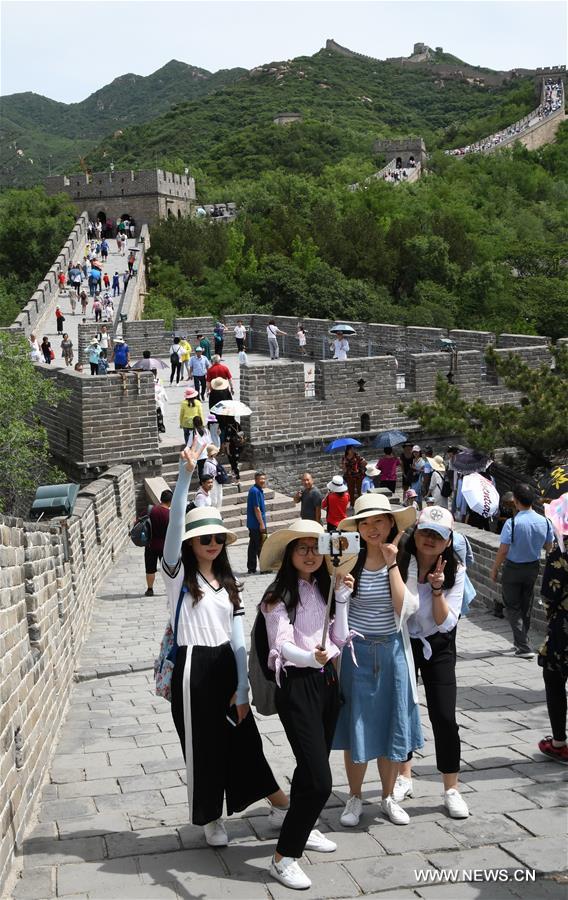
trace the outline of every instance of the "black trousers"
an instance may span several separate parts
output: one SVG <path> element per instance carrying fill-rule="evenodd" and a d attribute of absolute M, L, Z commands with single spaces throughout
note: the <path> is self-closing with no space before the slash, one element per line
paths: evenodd
<path fill-rule="evenodd" d="M 191 758 L 187 759 L 183 696 L 183 681 L 188 647 L 179 648 L 172 676 L 171 692 L 173 720 L 179 737 L 186 767 L 191 767 L 192 796 L 187 799 L 191 803 L 190 816 L 193 824 L 204 825 L 221 817 L 225 796 L 228 815 L 243 810 L 253 803 L 276 792 L 279 788 L 263 752 L 262 743 L 252 712 L 237 726 L 231 725 L 225 718 L 230 709 L 229 704 L 237 685 L 237 674 L 235 658 L 230 643 L 214 647 L 194 646 L 191 655 L 190 687 L 192 735 Z"/>
<path fill-rule="evenodd" d="M 222 357 L 224 344 L 224 340 L 221 340 L 215 339 L 214 344 L 215 349 L 214 350 L 215 354 L 220 355 L 218 356 Z"/>
<path fill-rule="evenodd" d="M 172 384 L 175 376 L 176 380 L 176 383 L 179 383 L 181 375 L 182 367 L 181 361 L 179 359 L 176 363 L 171 361 L 171 369 L 170 384 Z"/>
<path fill-rule="evenodd" d="M 531 651 L 528 638 L 534 594 L 534 587 L 539 571 L 540 562 L 516 563 L 506 560 L 502 572 L 502 595 L 506 614 L 513 633 L 513 641 L 516 649 L 522 652 Z"/>
<path fill-rule="evenodd" d="M 261 533 L 259 528 L 253 529 L 249 528 L 249 541 L 247 555 L 247 571 L 252 574 L 256 572 L 257 564 L 257 559 L 260 555 L 262 544 Z"/>
<path fill-rule="evenodd" d="M 276 849 L 278 853 L 288 857 L 300 858 L 310 833 L 332 790 L 332 777 L 329 762 L 329 756 L 339 712 L 339 694 L 337 676 L 332 663 L 327 663 L 323 669 L 288 667 L 281 677 L 281 687 L 276 689 L 275 704 L 297 763 L 292 780 L 290 794 L 290 808 L 284 820 Z"/>
<path fill-rule="evenodd" d="M 427 638 L 432 648 L 432 656 L 428 661 L 424 657 L 424 647 L 420 639 L 411 639 L 411 643 L 416 670 L 416 677 L 420 673 L 425 690 L 428 712 L 434 735 L 437 769 L 444 774 L 458 773 L 460 766 L 461 746 L 459 736 L 459 728 L 456 721 L 456 709 L 457 689 L 455 669 L 456 663 L 456 627 L 452 631 L 445 633 L 437 633 Z"/>
<path fill-rule="evenodd" d="M 194 383 L 194 387 L 197 393 L 201 400 L 205 400 L 206 388 L 206 376 L 204 375 L 202 376 L 193 376 Z"/>
<path fill-rule="evenodd" d="M 237 349 L 238 353 L 244 349 L 244 343 L 245 339 L 243 338 L 236 338 Z"/>
<path fill-rule="evenodd" d="M 388 489 L 393 493 L 395 492 L 396 488 L 396 480 L 380 480 L 379 485 Z"/>
<path fill-rule="evenodd" d="M 567 677 L 559 671 L 551 670 L 543 668 L 543 677 L 545 686 L 547 707 L 552 730 L 552 735 L 555 740 L 560 741 L 566 741 L 566 735 L 567 699 L 566 692 Z"/>

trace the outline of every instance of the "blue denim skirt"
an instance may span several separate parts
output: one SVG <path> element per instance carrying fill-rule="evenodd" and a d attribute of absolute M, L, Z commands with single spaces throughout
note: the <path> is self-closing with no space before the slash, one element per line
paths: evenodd
<path fill-rule="evenodd" d="M 354 763 L 362 763 L 382 756 L 398 762 L 405 762 L 410 752 L 420 748 L 424 745 L 418 704 L 413 699 L 411 682 L 401 632 L 381 637 L 354 638 L 353 644 L 358 666 L 354 666 L 349 648 L 345 646 L 341 658 L 340 681 L 340 695 L 342 703 L 333 742 L 333 749 L 349 750 Z"/>

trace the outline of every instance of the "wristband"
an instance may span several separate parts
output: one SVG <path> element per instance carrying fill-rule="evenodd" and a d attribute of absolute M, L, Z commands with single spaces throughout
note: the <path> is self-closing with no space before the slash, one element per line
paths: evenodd
<path fill-rule="evenodd" d="M 399 564 L 395 563 L 390 566 L 387 567 L 387 572 L 389 572 L 393 569 L 398 567 L 398 565 Z"/>
<path fill-rule="evenodd" d="M 437 589 L 432 588 L 432 593 L 437 594 L 442 594 L 443 592 L 443 588 L 441 587 Z"/>

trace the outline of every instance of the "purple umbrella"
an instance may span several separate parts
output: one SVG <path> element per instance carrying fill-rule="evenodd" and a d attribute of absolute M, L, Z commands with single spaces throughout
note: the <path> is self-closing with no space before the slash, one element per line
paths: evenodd
<path fill-rule="evenodd" d="M 160 359 L 151 357 L 138 360 L 131 368 L 133 369 L 150 371 L 152 369 L 165 369 L 169 368 L 168 364 Z"/>

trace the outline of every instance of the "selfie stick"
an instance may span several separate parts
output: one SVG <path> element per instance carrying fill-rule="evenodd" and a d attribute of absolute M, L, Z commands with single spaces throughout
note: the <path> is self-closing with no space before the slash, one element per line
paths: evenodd
<path fill-rule="evenodd" d="M 321 643 L 320 649 L 325 650 L 329 627 L 331 605 L 336 579 L 336 570 L 340 564 L 340 559 L 339 555 L 332 555 L 331 559 L 334 568 L 334 572 L 331 576 L 329 592 L 328 596 Z"/>

